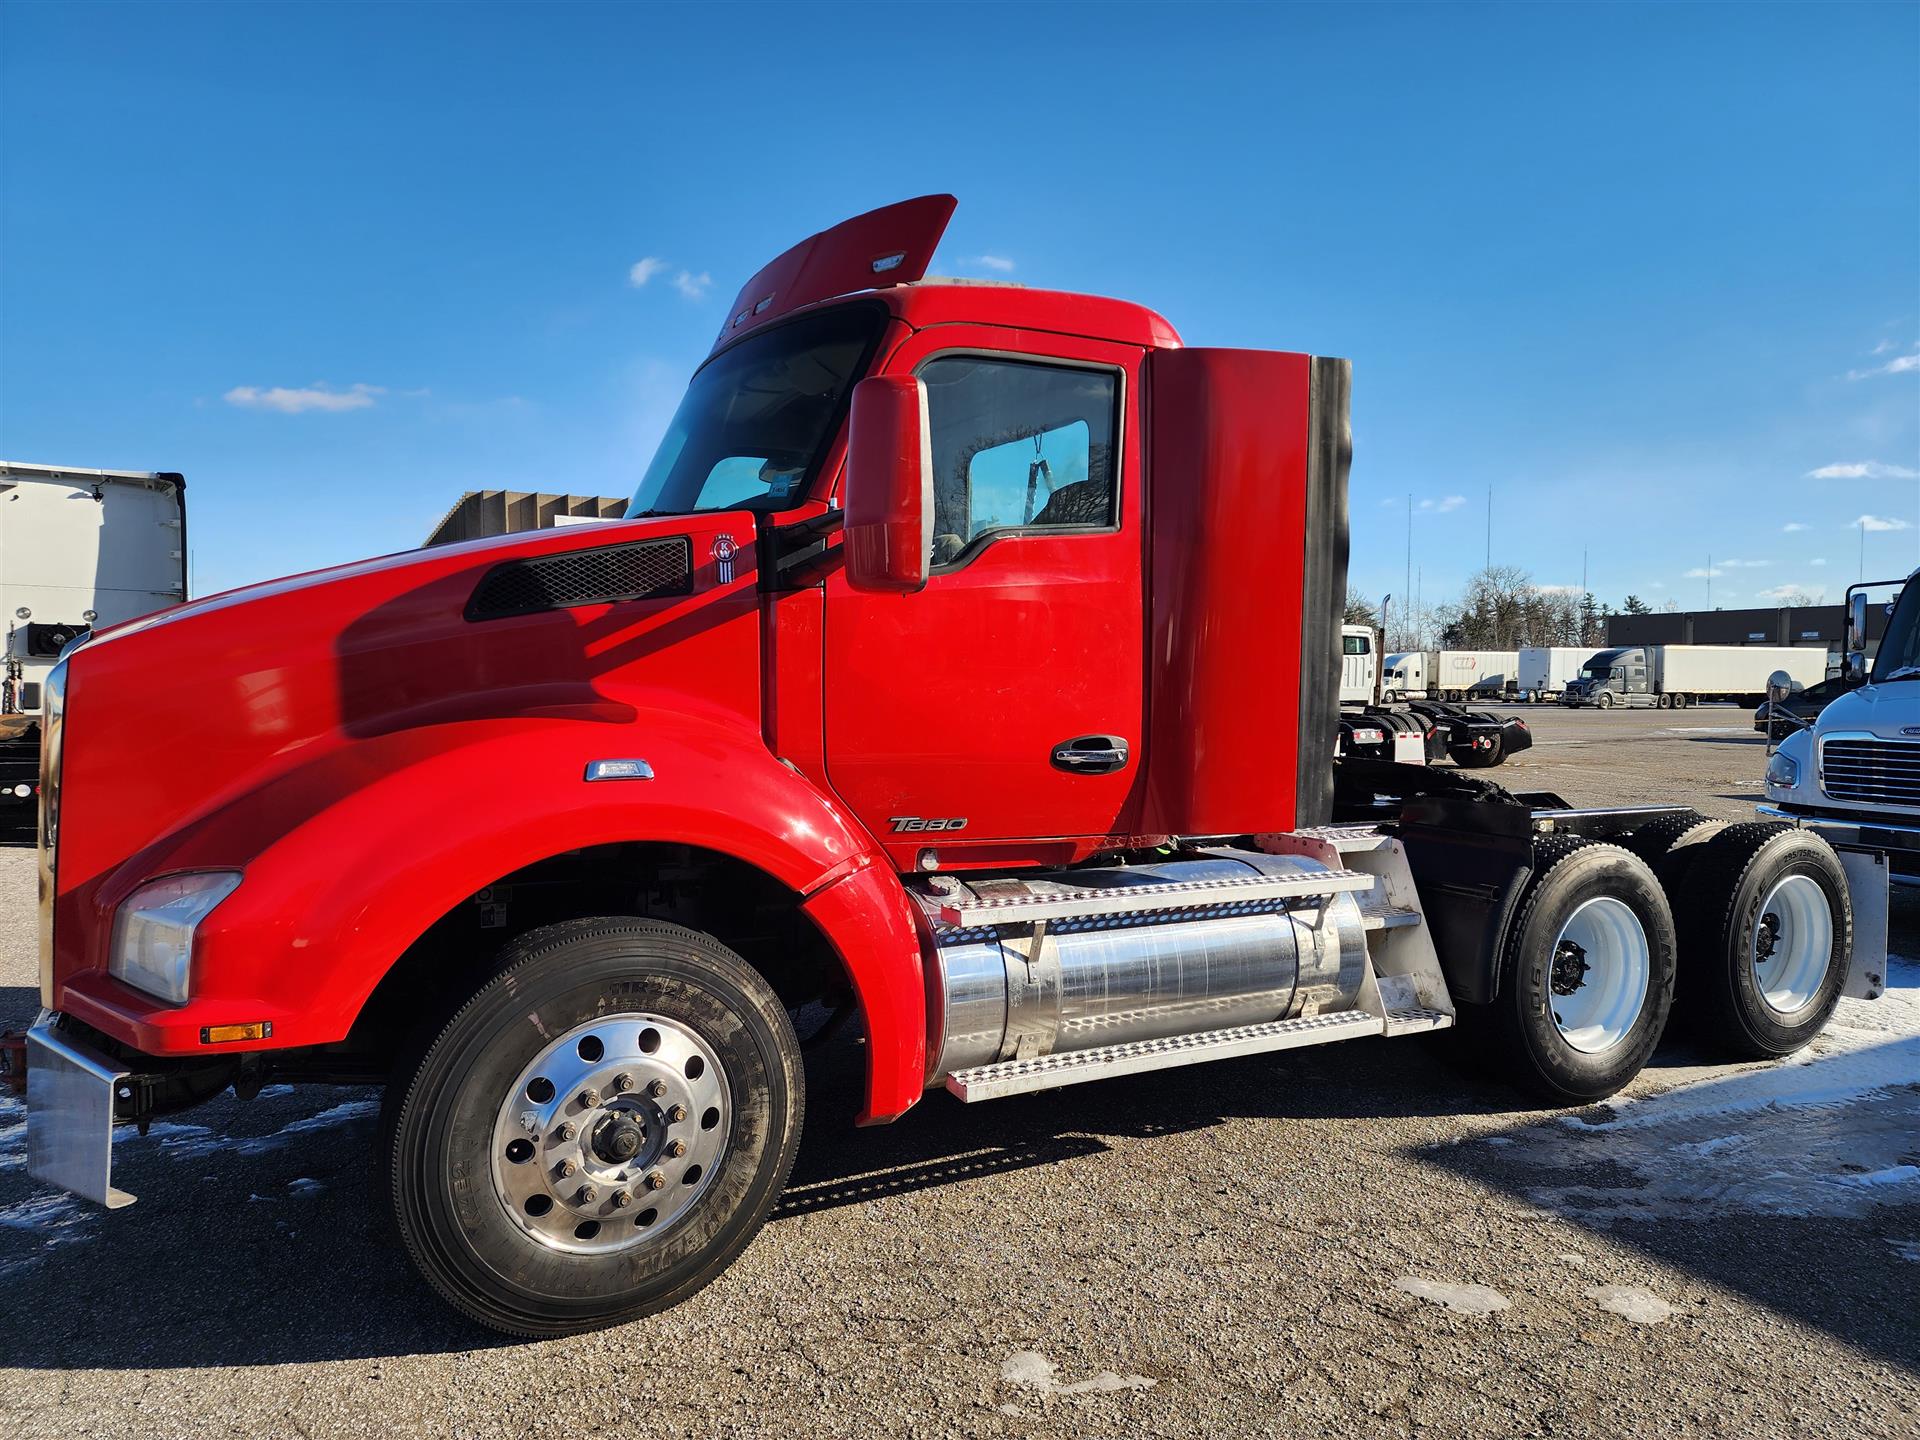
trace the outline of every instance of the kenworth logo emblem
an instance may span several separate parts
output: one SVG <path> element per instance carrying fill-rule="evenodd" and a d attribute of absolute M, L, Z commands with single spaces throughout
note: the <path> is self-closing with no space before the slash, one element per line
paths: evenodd
<path fill-rule="evenodd" d="M 734 578 L 734 562 L 737 552 L 736 543 L 729 534 L 722 534 L 713 539 L 711 553 L 716 565 L 716 581 L 722 585 L 732 584 Z"/>

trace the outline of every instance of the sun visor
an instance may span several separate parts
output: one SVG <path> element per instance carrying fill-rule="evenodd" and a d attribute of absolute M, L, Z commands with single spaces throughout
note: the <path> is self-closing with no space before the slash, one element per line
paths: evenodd
<path fill-rule="evenodd" d="M 741 333 L 814 302 L 877 287 L 918 281 L 925 275 L 958 201 L 943 194 L 919 197 L 866 212 L 809 237 L 764 266 L 740 291 L 715 342 L 715 350 Z"/>

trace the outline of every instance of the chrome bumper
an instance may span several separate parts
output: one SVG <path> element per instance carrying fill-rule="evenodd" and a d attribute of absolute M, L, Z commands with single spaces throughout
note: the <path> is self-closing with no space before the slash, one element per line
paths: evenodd
<path fill-rule="evenodd" d="M 1888 851 L 1920 851 L 1920 824 L 1906 824 L 1798 811 L 1771 803 L 1762 802 L 1756 805 L 1757 813 L 1768 818 L 1793 821 L 1820 834 L 1838 847 L 1852 847 Z"/>
<path fill-rule="evenodd" d="M 116 1063 L 55 1030 L 56 1016 L 44 1011 L 39 1022 L 29 1031 L 26 1043 L 28 1111 L 28 1172 L 35 1178 L 114 1209 L 133 1203 L 136 1197 L 111 1185 L 115 1089 L 129 1072 L 116 1068 Z"/>

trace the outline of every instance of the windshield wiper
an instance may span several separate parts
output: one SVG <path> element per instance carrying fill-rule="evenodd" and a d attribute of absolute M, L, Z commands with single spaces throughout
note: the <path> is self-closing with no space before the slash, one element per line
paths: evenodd
<path fill-rule="evenodd" d="M 1920 665 L 1909 665 L 1898 668 L 1875 683 L 1888 683 L 1911 677 L 1920 676 Z"/>

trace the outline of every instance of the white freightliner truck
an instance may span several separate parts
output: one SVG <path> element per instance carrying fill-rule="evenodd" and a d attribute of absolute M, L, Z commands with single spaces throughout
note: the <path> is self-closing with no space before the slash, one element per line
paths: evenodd
<path fill-rule="evenodd" d="M 1869 582 L 1851 587 L 1847 595 L 1846 674 L 1858 686 L 1828 703 L 1815 719 L 1785 737 L 1767 759 L 1762 816 L 1793 821 L 1824 836 L 1839 853 L 1853 887 L 1858 953 L 1884 955 L 1887 917 L 1883 898 L 1887 879 L 1920 884 L 1920 586 L 1913 583 L 1918 570 L 1904 581 Z M 1865 659 L 1869 590 L 1900 587 L 1870 670 Z M 1782 674 L 1770 688 L 1770 698 L 1782 698 L 1791 686 Z"/>
<path fill-rule="evenodd" d="M 1772 672 L 1782 670 L 1804 687 L 1826 678 L 1826 648 L 1822 647 L 1715 646 L 1703 645 L 1647 645 L 1613 647 L 1593 652 L 1562 693 L 1560 703 L 1566 707 L 1623 708 L 1683 708 L 1700 702 L 1725 701 L 1757 705 L 1766 693 Z"/>
<path fill-rule="evenodd" d="M 181 475 L 0 462 L 0 613 L 6 623 L 4 661 L 0 663 L 0 840 L 31 840 L 38 778 L 41 698 L 44 679 L 68 643 L 93 628 L 117 624 L 181 602 L 186 598 L 184 481 Z"/>

